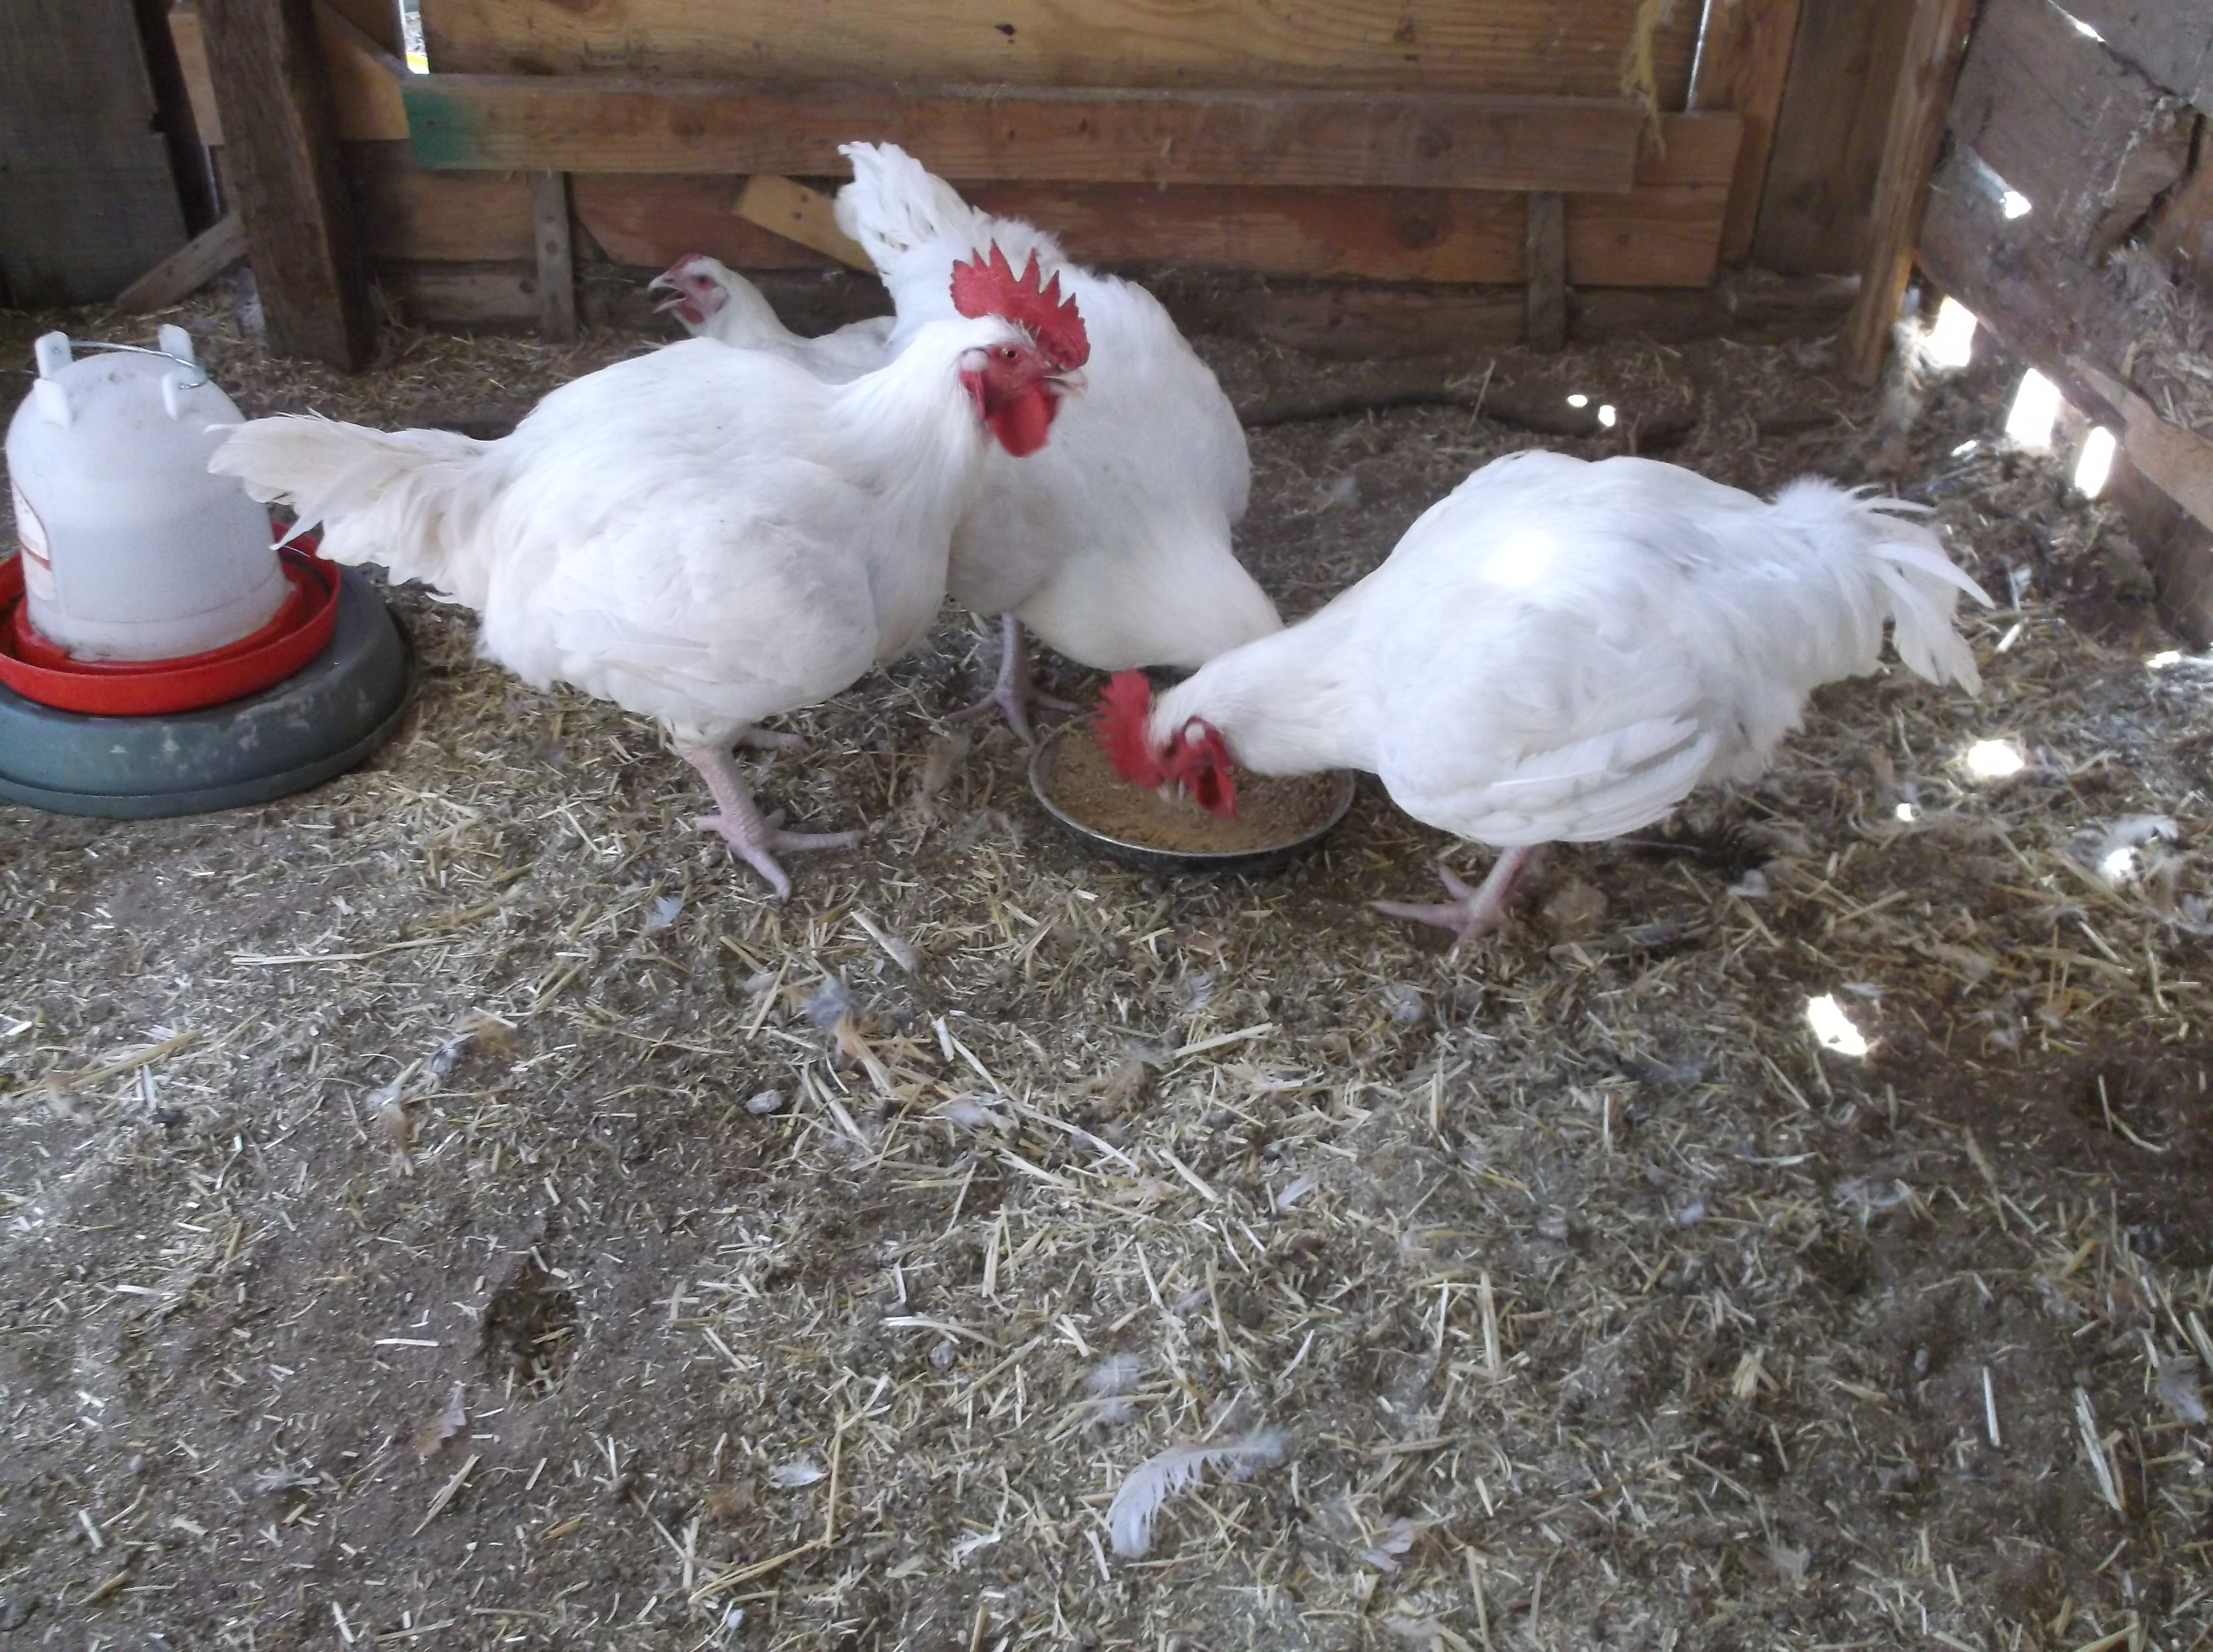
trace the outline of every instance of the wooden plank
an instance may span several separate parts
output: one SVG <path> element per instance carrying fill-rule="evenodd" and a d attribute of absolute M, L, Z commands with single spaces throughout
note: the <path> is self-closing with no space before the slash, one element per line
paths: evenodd
<path fill-rule="evenodd" d="M 1921 238 L 1920 261 L 1933 279 L 1969 307 L 1999 338 L 2053 380 L 2085 417 L 2114 429 L 2139 471 L 2180 506 L 2213 527 L 2213 438 L 2169 424 L 2130 380 L 2151 383 L 2168 368 L 2136 327 L 2125 270 L 2093 266 L 2077 254 L 2039 235 L 2032 216 L 2007 222 L 1971 150 L 1956 149 L 1933 181 Z"/>
<path fill-rule="evenodd" d="M 2149 81 L 2082 33 L 2048 0 L 1984 0 L 1951 103 L 1951 130 L 2028 202 L 2047 235 L 2094 259 L 2109 249 L 2142 218 L 2155 199 L 2188 171 L 2195 118 Z"/>
<path fill-rule="evenodd" d="M 2198 0 L 2067 0 L 2066 13 L 2094 30 L 2111 52 L 2138 68 L 2151 80 L 2213 114 L 2213 9 Z"/>
<path fill-rule="evenodd" d="M 1732 110 L 1742 118 L 1743 137 L 1734 171 L 1718 249 L 1720 262 L 1741 264 L 1749 253 L 1798 25 L 1799 0 L 1708 0 L 1706 32 L 1699 45 L 1687 107 L 1693 111 Z"/>
<path fill-rule="evenodd" d="M 338 137 L 348 141 L 405 140 L 408 136 L 405 112 L 399 97 L 399 81 L 407 72 L 402 62 L 328 0 L 320 0 L 314 9 L 317 34 L 328 69 Z M 168 13 L 168 29 L 179 58 L 200 141 L 212 147 L 223 143 L 223 131 L 208 64 L 203 27 L 194 0 L 180 0 Z"/>
<path fill-rule="evenodd" d="M 2082 357 L 2071 357 L 2064 364 L 2071 376 L 2086 384 L 2119 416 L 2120 444 L 2144 477 L 2204 524 L 2213 525 L 2213 440 L 2167 423 L 2144 397 L 2099 365 Z"/>
<path fill-rule="evenodd" d="M 1822 3 L 1802 7 L 1753 235 L 1752 263 L 1788 275 L 1845 274 L 1860 269 L 1894 88 L 1911 13 L 1911 0 L 1822 0 Z"/>
<path fill-rule="evenodd" d="M 1680 107 L 1686 88 L 1698 8 L 1640 6 L 1637 0 L 1332 0 L 1293 6 L 1265 0 L 872 0 L 868 5 L 792 6 L 769 0 L 620 0 L 619 4 L 527 0 L 424 0 L 429 59 L 437 72 L 560 75 L 582 73 L 832 82 L 881 80 L 891 70 L 905 81 L 1052 86 L 1307 88 L 1312 89 L 1613 96 L 1620 91 L 1624 57 L 1643 12 L 1651 40 L 1659 107 Z"/>
<path fill-rule="evenodd" d="M 1564 347 L 1567 326 L 1566 257 L 1564 198 L 1556 192 L 1532 192 L 1527 198 L 1526 259 L 1527 339 L 1533 349 L 1551 353 Z"/>
<path fill-rule="evenodd" d="M 806 94 L 716 83 L 432 74 L 400 82 L 418 159 L 425 167 L 620 172 L 842 174 L 838 146 L 857 131 L 905 145 L 950 180 L 1626 191 L 1632 184 L 1643 115 L 1628 100 L 1431 96 L 1380 99 L 1321 93 L 1086 91 L 952 87 L 921 91 L 870 85 Z"/>
<path fill-rule="evenodd" d="M 1524 210 L 1520 193 L 1488 192 L 988 184 L 968 192 L 979 208 L 1047 227 L 1078 259 L 1111 266 L 1181 265 L 1282 275 L 1463 283 L 1520 283 L 1524 273 Z M 1738 118 L 1722 115 L 1665 117 L 1666 149 L 1641 160 L 1631 193 L 1569 197 L 1565 210 L 1569 279 L 1580 286 L 1699 286 L 1711 280 L 1722 203 L 1734 162 Z M 345 152 L 367 243 L 379 258 L 506 260 L 531 258 L 527 192 L 518 174 L 424 171 L 398 145 L 348 145 Z M 572 208 L 581 227 L 614 263 L 658 270 L 687 252 L 703 252 L 741 269 L 822 268 L 828 260 L 731 214 L 753 180 L 628 174 L 577 174 L 570 178 Z"/>
<path fill-rule="evenodd" d="M 241 216 L 234 210 L 125 288 L 114 302 L 116 309 L 129 314 L 143 314 L 168 308 L 192 294 L 225 269 L 246 257 L 249 247 Z"/>
<path fill-rule="evenodd" d="M 0 8 L 0 302 L 31 307 L 104 302 L 187 240 L 185 222 L 168 151 L 155 125 L 157 107 L 129 0 L 15 0 Z"/>
<path fill-rule="evenodd" d="M 1136 186 L 979 186 L 969 196 L 983 210 L 1046 227 L 1081 261 L 1113 267 L 1167 265 L 1274 275 L 1450 283 L 1519 283 L 1523 267 L 1524 209 L 1521 193 L 1497 192 L 1257 189 L 1202 186 L 1155 190 Z"/>
<path fill-rule="evenodd" d="M 223 141 L 219 112 L 216 106 L 200 19 L 192 0 L 177 0 L 167 15 L 168 24 L 186 88 L 195 126 L 202 143 L 218 147 Z"/>
<path fill-rule="evenodd" d="M 277 354 L 310 357 L 352 370 L 365 363 L 375 347 L 375 326 L 351 201 L 346 192 L 333 119 L 328 72 L 319 44 L 312 0 L 202 0 L 200 10 L 226 143 L 225 169 L 247 229 L 271 347 Z"/>
<path fill-rule="evenodd" d="M 577 223 L 606 256 L 618 265 L 660 271 L 691 252 L 710 255 L 735 268 L 755 271 L 831 268 L 832 260 L 737 216 L 734 209 L 744 180 L 708 177 L 578 174 L 570 175 L 571 204 Z M 420 175 L 434 180 L 496 175 L 454 173 L 426 173 Z"/>
<path fill-rule="evenodd" d="M 1946 113 L 1974 10 L 1974 0 L 1918 0 L 1896 90 L 1862 266 L 1861 290 L 1844 341 L 1847 371 L 1862 384 L 1872 384 L 1879 373 L 1911 272 L 1926 190 L 1945 129 Z"/>
<path fill-rule="evenodd" d="M 1722 254 L 1724 229 L 1747 122 L 1734 112 L 1663 117 L 1661 131 L 1665 147 L 1640 159 L 1635 187 L 1628 195 L 1570 195 L 1566 201 L 1566 280 L 1574 286 L 1703 286 L 1712 281 Z"/>
<path fill-rule="evenodd" d="M 404 51 L 400 19 L 400 0 L 321 0 L 321 3 L 344 19 L 352 32 L 379 52 L 397 60 Z"/>
<path fill-rule="evenodd" d="M 576 335 L 576 283 L 567 176 L 554 171 L 532 174 L 529 186 L 540 305 L 540 329 L 542 336 L 554 342 L 572 342 Z"/>
<path fill-rule="evenodd" d="M 433 173 L 415 166 L 405 143 L 346 143 L 342 150 L 363 247 L 373 259 L 383 260 L 523 261 L 535 258 L 528 185 L 522 175 L 511 173 Z"/>
<path fill-rule="evenodd" d="M 834 217 L 834 197 L 777 174 L 763 174 L 747 180 L 732 210 L 738 216 L 851 268 L 873 272 L 874 266 L 866 252 L 839 229 Z"/>
<path fill-rule="evenodd" d="M 328 70 L 338 137 L 350 141 L 405 140 L 409 136 L 405 111 L 399 96 L 399 83 L 409 74 L 403 62 L 357 27 L 327 0 L 319 0 L 314 9 L 317 33 Z"/>
<path fill-rule="evenodd" d="M 517 332 L 535 331 L 541 317 L 534 265 L 475 265 L 442 262 L 378 264 L 375 282 L 395 312 L 412 324 L 458 330 Z"/>

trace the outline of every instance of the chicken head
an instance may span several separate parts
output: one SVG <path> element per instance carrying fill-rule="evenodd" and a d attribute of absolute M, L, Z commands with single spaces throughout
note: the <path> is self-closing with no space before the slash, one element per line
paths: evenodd
<path fill-rule="evenodd" d="M 1088 355 L 1088 336 L 1073 300 L 1061 296 L 1058 275 L 1045 283 L 1034 252 L 1018 277 L 997 246 L 953 267 L 951 286 L 955 309 L 965 317 L 997 316 L 1020 326 L 1026 338 L 995 345 L 963 367 L 961 377 L 978 414 L 1009 454 L 1022 458 L 1043 448 L 1061 399 Z"/>
<path fill-rule="evenodd" d="M 672 295 L 655 307 L 655 314 L 674 311 L 689 327 L 704 328 L 728 302 L 728 292 L 713 273 L 713 261 L 697 253 L 684 255 L 648 284 L 648 292 L 667 290 Z"/>
<path fill-rule="evenodd" d="M 1207 811 L 1224 819 L 1235 818 L 1236 807 L 1233 761 L 1220 731 L 1202 719 L 1192 719 L 1156 741 L 1149 727 L 1152 700 L 1150 684 L 1142 672 L 1131 670 L 1114 674 L 1103 692 L 1094 716 L 1094 734 L 1121 777 L 1132 783 L 1185 794 Z"/>

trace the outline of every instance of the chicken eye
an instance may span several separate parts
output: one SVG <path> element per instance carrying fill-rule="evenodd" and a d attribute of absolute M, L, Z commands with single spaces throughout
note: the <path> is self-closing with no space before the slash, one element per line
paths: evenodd
<path fill-rule="evenodd" d="M 1012 346 L 1003 345 L 998 347 L 997 353 L 1002 360 L 1010 362 L 1015 360 L 1017 353 Z"/>

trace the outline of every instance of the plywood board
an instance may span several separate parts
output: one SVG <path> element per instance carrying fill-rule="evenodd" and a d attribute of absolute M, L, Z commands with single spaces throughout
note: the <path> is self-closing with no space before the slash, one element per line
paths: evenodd
<path fill-rule="evenodd" d="M 1686 3 L 1653 8 L 1632 0 L 875 0 L 866 5 L 791 6 L 767 0 L 608 0 L 550 4 L 540 0 L 423 0 L 430 63 L 437 72 L 751 78 L 784 83 L 905 80 L 1044 86 L 1232 87 L 1607 96 L 1621 91 L 1624 59 L 1641 10 L 1648 12 L 1659 107 L 1682 107 L 1700 8 Z"/>
<path fill-rule="evenodd" d="M 104 302 L 186 243 L 186 225 L 167 146 L 155 127 L 156 105 L 129 0 L 16 0 L 0 8 L 0 300 L 27 307 Z"/>
<path fill-rule="evenodd" d="M 847 170 L 837 148 L 858 131 L 903 144 L 950 180 L 1587 190 L 1627 189 L 1633 180 L 1643 114 L 1626 100 L 1440 97 L 1378 99 L 1319 93 L 1171 93 L 850 87 L 815 96 L 711 83 L 431 74 L 400 82 L 418 159 L 425 167 L 832 175 Z"/>

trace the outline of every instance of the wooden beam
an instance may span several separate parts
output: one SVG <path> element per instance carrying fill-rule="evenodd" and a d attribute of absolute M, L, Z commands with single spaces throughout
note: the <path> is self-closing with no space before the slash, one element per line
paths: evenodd
<path fill-rule="evenodd" d="M 1948 101 L 1973 15 L 1974 0 L 1917 0 L 1893 101 L 1888 135 L 1878 177 L 1868 250 L 1862 264 L 1862 288 L 1845 334 L 1846 366 L 1853 379 L 1871 385 L 1878 376 L 1910 275 L 1926 191 L 1943 133 Z"/>
<path fill-rule="evenodd" d="M 249 247 L 240 213 L 234 210 L 176 252 L 143 273 L 115 299 L 115 308 L 127 314 L 143 314 L 168 308 L 192 294 L 225 269 L 246 257 Z"/>
<path fill-rule="evenodd" d="M 2192 111 L 2078 29 L 2050 0 L 1984 0 L 1950 104 L 1948 121 L 1955 142 L 1966 142 L 2010 186 L 2029 201 L 2039 235 L 2094 260 L 2137 226 L 2155 201 L 2189 171 L 2195 120 Z"/>
<path fill-rule="evenodd" d="M 847 168 L 837 148 L 858 131 L 904 145 L 950 180 L 1626 191 L 1632 186 L 1643 115 L 1629 100 L 1458 96 L 1375 97 L 1309 92 L 1085 90 L 959 86 L 922 90 L 871 84 L 803 93 L 710 82 L 622 81 L 593 76 L 485 76 L 430 74 L 400 82 L 418 160 L 427 168 L 839 176 Z"/>
<path fill-rule="evenodd" d="M 869 0 L 869 4 L 803 5 L 683 0 L 438 0 L 423 6 L 430 61 L 439 72 L 553 76 L 619 73 L 659 77 L 743 78 L 770 72 L 796 85 L 831 85 L 897 76 L 904 82 L 1042 86 L 1103 84 L 1176 88 L 1212 85 L 1405 93 L 1480 91 L 1543 95 L 1617 95 L 1625 51 L 1641 26 L 1649 30 L 1657 101 L 1662 108 L 1681 107 L 1698 16 L 1695 3 L 1659 7 L 1627 0 L 1334 0 L 1307 5 L 1243 0 Z"/>
<path fill-rule="evenodd" d="M 826 269 L 831 261 L 808 248 L 737 216 L 734 209 L 742 180 L 669 174 L 570 174 L 571 204 L 576 222 L 609 260 L 636 268 L 663 269 L 687 253 L 702 253 L 741 270 Z M 506 174 L 417 172 L 426 192 L 448 181 L 501 177 Z"/>
<path fill-rule="evenodd" d="M 202 0 L 200 11 L 214 87 L 226 137 L 226 169 L 246 228 L 271 346 L 279 355 L 308 356 L 353 371 L 366 363 L 375 347 L 375 329 L 366 275 L 342 170 L 327 70 L 320 48 L 313 0 Z"/>
<path fill-rule="evenodd" d="M 541 333 L 551 341 L 573 342 L 576 334 L 575 265 L 570 229 L 569 188 L 566 175 L 558 172 L 540 172 L 531 174 L 530 189 L 534 251 L 536 259 Z"/>
<path fill-rule="evenodd" d="M 1777 119 L 1785 91 L 1799 19 L 1800 0 L 1706 0 L 1707 27 L 1699 45 L 1688 107 L 1692 112 L 1734 111 L 1743 120 L 1743 138 L 1736 159 L 1719 247 L 1720 261 L 1731 265 L 1742 263 L 1750 252 Z"/>
<path fill-rule="evenodd" d="M 2195 104 L 2202 111 L 2213 115 L 2213 9 L 2198 0 L 2068 0 L 2066 14 L 2095 31 L 2107 50 L 2173 93 Z"/>
<path fill-rule="evenodd" d="M 316 30 L 329 74 L 338 137 L 351 142 L 405 140 L 409 131 L 398 87 L 407 72 L 402 62 L 327 0 L 319 0 L 314 9 Z M 168 12 L 168 21 L 201 143 L 221 146 L 225 139 L 208 64 L 203 27 L 194 0 L 179 0 Z"/>
<path fill-rule="evenodd" d="M 1750 260 L 1755 266 L 1788 275 L 1857 273 L 1865 252 L 1868 224 L 1914 0 L 1823 0 L 1802 6 L 1757 214 Z"/>
<path fill-rule="evenodd" d="M 873 272 L 875 267 L 865 251 L 838 228 L 834 215 L 834 198 L 780 175 L 764 174 L 748 179 L 731 210 L 738 216 L 854 269 Z"/>
<path fill-rule="evenodd" d="M 1564 203 L 1556 192 L 1532 192 L 1527 198 L 1526 283 L 1528 342 L 1533 349 L 1551 353 L 1564 347 L 1567 329 Z"/>

